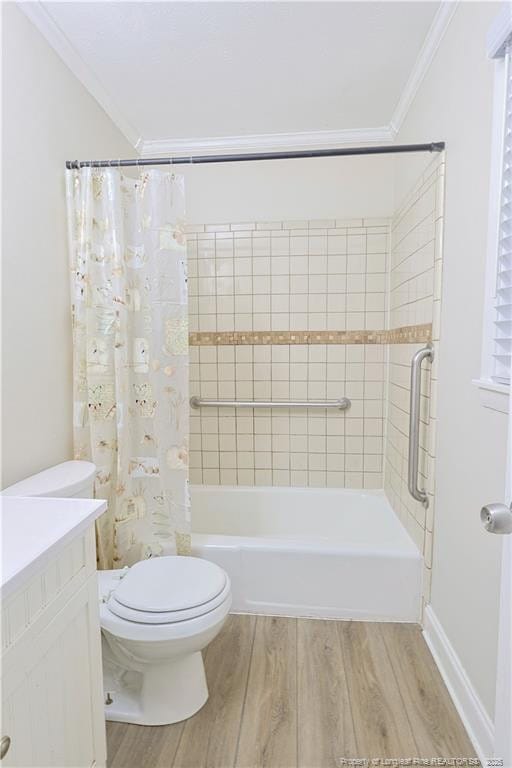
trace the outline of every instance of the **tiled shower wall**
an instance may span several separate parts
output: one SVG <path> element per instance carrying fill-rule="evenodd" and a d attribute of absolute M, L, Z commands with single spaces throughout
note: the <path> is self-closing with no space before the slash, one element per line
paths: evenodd
<path fill-rule="evenodd" d="M 434 350 L 434 361 L 423 365 L 420 440 L 419 485 L 428 491 L 429 505 L 427 509 L 410 496 L 407 485 L 410 381 L 411 358 L 424 344 L 389 345 L 389 365 L 387 373 L 387 401 L 385 427 L 385 491 L 393 507 L 424 556 L 424 600 L 429 601 L 434 521 L 434 508 L 437 407 L 437 357 L 440 335 L 440 305 L 441 299 L 444 173 L 444 154 L 430 164 L 393 219 L 391 233 L 390 274 L 390 324 L 432 323 L 432 342 Z"/>
<path fill-rule="evenodd" d="M 190 392 L 203 398 L 295 400 L 349 397 L 353 404 L 347 412 L 300 409 L 202 409 L 191 414 L 191 482 L 201 483 L 329 486 L 359 488 L 382 488 L 385 360 L 385 336 L 381 333 L 386 326 L 386 293 L 390 221 L 386 219 L 335 221 L 267 222 L 191 227 L 188 238 L 191 345 Z"/>
<path fill-rule="evenodd" d="M 191 227 L 188 236 L 191 344 L 190 395 L 219 399 L 316 399 L 350 397 L 353 406 L 345 413 L 335 411 L 205 408 L 191 413 L 191 480 L 196 483 L 302 485 L 385 489 L 391 502 L 422 550 L 431 545 L 431 515 L 409 497 L 406 484 L 410 361 L 415 351 L 431 338 L 433 311 L 439 307 L 443 161 L 436 158 L 393 219 L 214 224 Z M 425 373 L 424 382 L 421 472 L 426 481 L 432 472 L 435 418 Z"/>
<path fill-rule="evenodd" d="M 385 328 L 387 255 L 389 235 L 389 219 L 357 219 L 336 221 L 266 222 L 242 224 L 226 224 L 191 227 L 188 234 L 189 284 L 189 315 L 191 331 L 225 331 L 352 330 Z"/>
<path fill-rule="evenodd" d="M 191 481 L 218 484 L 320 486 L 360 488 L 382 488 L 384 365 L 384 345 L 255 345 L 211 346 L 191 347 L 191 362 L 190 389 L 202 397 L 250 399 L 336 399 L 347 394 L 353 402 L 349 411 L 301 409 L 255 409 L 205 408 L 191 415 Z"/>

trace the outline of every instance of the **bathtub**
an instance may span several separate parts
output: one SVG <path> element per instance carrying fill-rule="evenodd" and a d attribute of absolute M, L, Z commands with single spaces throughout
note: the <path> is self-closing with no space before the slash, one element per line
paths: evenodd
<path fill-rule="evenodd" d="M 394 513 L 382 491 L 357 491 L 337 489 L 263 487 L 191 486 L 193 554 L 215 562 L 227 571 L 231 579 L 235 612 L 307 617 L 414 622 L 419 620 L 421 600 L 422 556 Z"/>

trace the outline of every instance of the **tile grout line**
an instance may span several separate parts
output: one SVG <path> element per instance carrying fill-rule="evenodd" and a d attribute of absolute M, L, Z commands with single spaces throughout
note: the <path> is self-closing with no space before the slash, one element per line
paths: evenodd
<path fill-rule="evenodd" d="M 342 639 L 340 635 L 339 626 L 340 622 L 336 620 L 336 633 L 340 649 L 341 655 L 349 702 L 350 712 L 352 725 L 356 747 L 360 756 L 362 753 L 358 738 L 358 734 L 356 729 L 352 704 L 352 697 L 351 686 L 349 680 L 349 676 L 347 673 L 347 664 Z M 348 624 L 352 624 L 352 620 L 349 620 Z"/>
<path fill-rule="evenodd" d="M 252 666 L 256 631 L 259 617 L 256 615 L 255 617 L 250 650 L 250 658 L 247 670 L 247 675 L 245 685 L 244 697 L 240 717 L 240 723 L 239 727 L 236 747 L 233 764 L 233 768 L 237 765 L 238 759 L 241 735 L 243 725 L 249 682 L 250 674 Z"/>
<path fill-rule="evenodd" d="M 396 683 L 407 721 L 409 724 L 411 732 L 417 751 L 418 756 L 420 756 L 420 751 L 415 735 L 415 730 L 409 716 L 409 712 L 404 699 L 399 681 L 396 675 L 394 666 L 390 654 L 387 642 L 385 637 L 381 630 L 380 626 L 377 622 L 376 627 L 384 646 L 389 665 Z"/>
<path fill-rule="evenodd" d="M 219 484 L 222 485 L 222 475 L 221 458 L 220 435 L 220 421 L 219 412 L 217 408 L 217 440 L 218 466 L 218 476 Z M 217 348 L 215 349 L 216 355 L 216 395 L 218 399 L 219 397 L 219 349 Z M 216 312 L 217 310 L 217 295 L 216 298 Z M 216 315 L 216 328 L 217 326 L 217 313 Z"/>
<path fill-rule="evenodd" d="M 183 736 L 185 729 L 186 725 L 187 724 L 183 723 L 180 733 L 179 738 L 176 745 L 172 759 L 170 763 L 171 768 L 173 768 L 176 760 Z"/>

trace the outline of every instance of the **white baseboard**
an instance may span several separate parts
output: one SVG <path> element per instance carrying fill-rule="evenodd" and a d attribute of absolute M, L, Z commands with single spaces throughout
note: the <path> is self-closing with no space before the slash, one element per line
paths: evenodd
<path fill-rule="evenodd" d="M 494 735 L 494 726 L 476 692 L 471 682 L 432 607 L 429 605 L 425 607 L 423 635 L 435 661 L 461 719 L 473 744 L 478 757 L 484 766 L 493 755 Z"/>

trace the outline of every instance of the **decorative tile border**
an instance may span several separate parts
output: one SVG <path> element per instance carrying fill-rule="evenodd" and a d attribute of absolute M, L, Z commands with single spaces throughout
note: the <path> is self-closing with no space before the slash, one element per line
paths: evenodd
<path fill-rule="evenodd" d="M 432 339 L 432 323 L 427 323 L 418 325 L 402 326 L 386 331 L 387 338 L 385 343 L 392 344 L 402 344 L 430 342 Z"/>
<path fill-rule="evenodd" d="M 389 330 L 316 331 L 270 331 L 194 332 L 189 334 L 189 345 L 194 346 L 224 346 L 259 345 L 294 345 L 329 344 L 347 345 L 368 344 L 404 344 L 428 342 L 432 340 L 432 323 L 419 325 L 405 326 Z"/>

